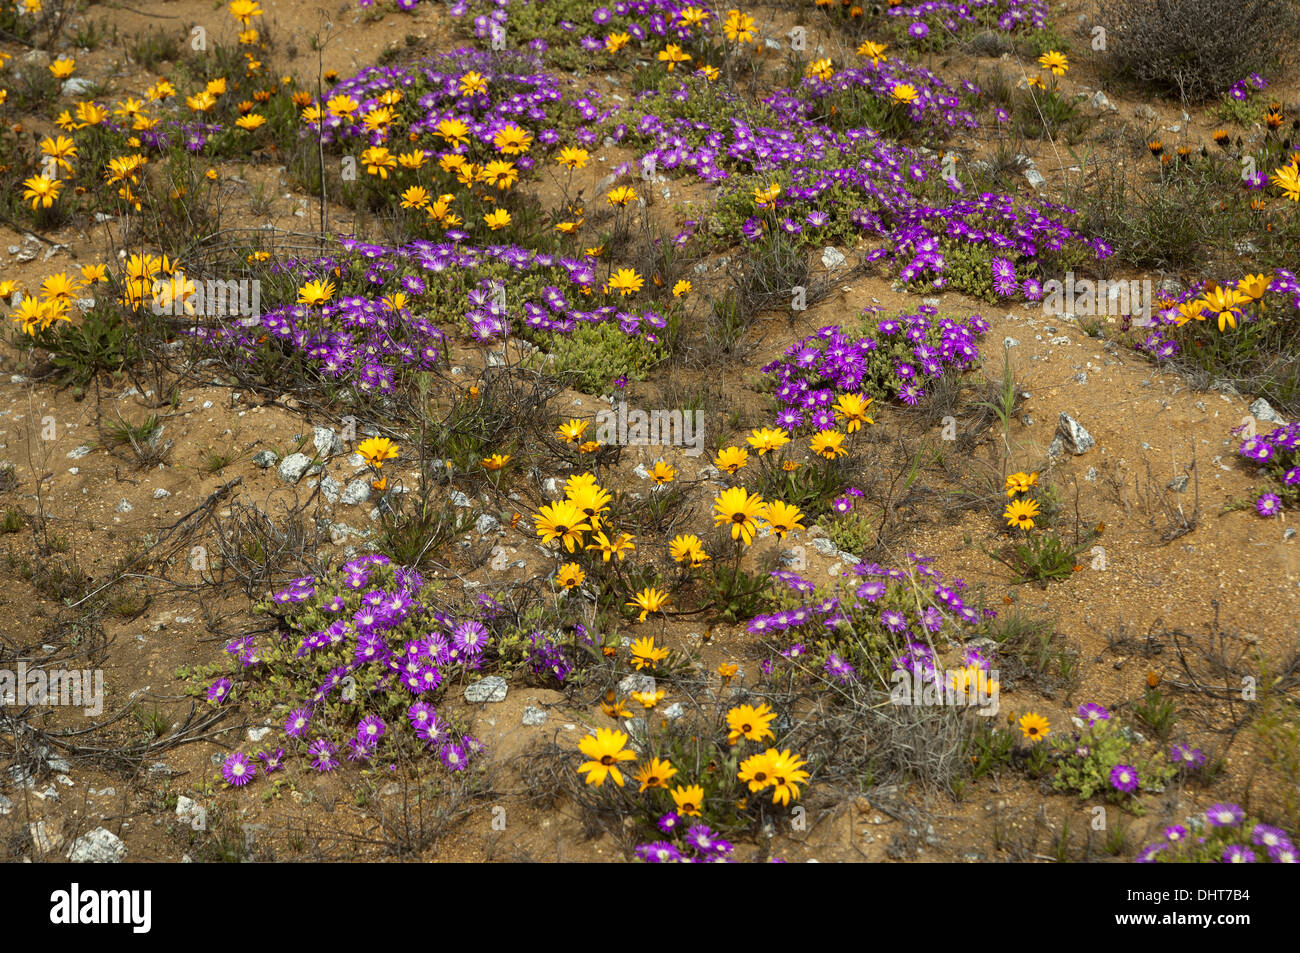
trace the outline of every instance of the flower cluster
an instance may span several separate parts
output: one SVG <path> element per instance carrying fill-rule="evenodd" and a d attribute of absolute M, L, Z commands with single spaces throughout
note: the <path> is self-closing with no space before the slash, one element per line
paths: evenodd
<path fill-rule="evenodd" d="M 1202 817 L 1188 818 L 1185 824 L 1173 824 L 1164 829 L 1164 839 L 1147 844 L 1137 855 L 1136 863 L 1250 863 L 1265 860 L 1275 863 L 1300 863 L 1300 852 L 1294 845 L 1293 836 L 1280 828 L 1247 818 L 1243 809 L 1238 804 L 1218 803 L 1207 809 Z"/>
<path fill-rule="evenodd" d="M 280 634 L 267 645 L 257 647 L 249 636 L 226 647 L 239 669 L 216 680 L 208 690 L 208 699 L 221 705 L 236 693 L 258 708 L 287 710 L 283 730 L 291 750 L 308 755 L 316 771 L 333 771 L 342 750 L 350 761 L 365 762 L 394 753 L 413 743 L 436 754 L 448 771 L 464 771 L 483 747 L 471 736 L 458 734 L 449 721 L 441 718 L 431 703 L 448 680 L 484 666 L 493 638 L 487 624 L 494 616 L 489 599 L 458 620 L 437 609 L 430 600 L 432 594 L 417 571 L 395 567 L 387 557 L 378 554 L 352 559 L 326 578 L 303 577 L 274 593 L 260 609 L 280 617 Z M 253 777 L 253 764 L 241 755 L 229 758 L 223 773 L 230 784 L 240 787 Z M 282 765 L 286 754 L 280 750 L 274 764 Z"/>
<path fill-rule="evenodd" d="M 1256 509 L 1260 516 L 1276 517 L 1286 505 L 1295 506 L 1300 500 L 1300 421 L 1273 428 L 1270 433 L 1247 437 L 1238 448 L 1238 455 L 1253 462 L 1280 481 L 1279 493 L 1266 492 L 1256 500 Z"/>
<path fill-rule="evenodd" d="M 1179 354 L 1187 344 L 1205 338 L 1209 328 L 1216 327 L 1220 334 L 1237 331 L 1239 325 L 1294 320 L 1293 311 L 1300 311 L 1300 281 L 1293 272 L 1278 268 L 1272 275 L 1264 273 L 1244 276 L 1235 282 L 1222 284 L 1209 281 L 1195 284 L 1173 298 L 1162 298 L 1152 316 L 1152 329 L 1142 343 L 1142 348 L 1159 360 L 1167 360 Z"/>
<path fill-rule="evenodd" d="M 828 102 L 839 105 L 851 100 L 850 94 L 865 93 L 884 103 L 898 103 L 905 111 L 910 122 L 928 127 L 937 134 L 976 129 L 980 126 L 974 114 L 963 108 L 958 93 L 930 70 L 895 59 L 873 57 L 866 67 L 834 70 L 828 65 L 817 73 L 806 77 L 797 94 L 787 90 L 778 91 L 765 102 L 787 116 L 797 115 L 805 119 L 826 111 Z M 972 84 L 966 89 L 967 95 L 978 96 L 979 89 Z"/>
<path fill-rule="evenodd" d="M 914 40 L 923 40 L 934 30 L 955 34 L 974 28 L 993 29 L 1008 33 L 1042 30 L 1047 24 L 1047 4 L 1042 0 L 967 0 L 955 3 L 950 0 L 926 0 L 926 2 L 892 4 L 886 8 L 887 15 L 907 22 L 905 33 Z"/>
<path fill-rule="evenodd" d="M 877 662 L 888 662 L 888 671 L 906 671 L 923 680 L 936 680 L 939 668 L 934 645 L 948 639 L 961 641 L 960 629 L 977 625 L 991 615 L 968 604 L 962 593 L 967 588 L 960 579 L 945 580 L 943 573 L 931 566 L 932 558 L 908 553 L 905 568 L 887 568 L 874 563 L 858 562 L 828 591 L 788 569 L 774 571 L 771 576 L 789 592 L 781 598 L 790 607 L 752 617 L 747 627 L 751 634 L 781 633 L 786 646 L 778 654 L 801 670 L 819 669 L 843 685 L 858 680 L 858 671 L 881 671 Z M 990 661 L 976 652 L 961 657 L 959 668 L 985 687 L 978 672 L 988 672 Z"/>
<path fill-rule="evenodd" d="M 1052 745 L 1052 754 L 1055 770 L 1053 785 L 1057 790 L 1077 792 L 1081 798 L 1089 798 L 1097 794 L 1116 802 L 1124 803 L 1142 791 L 1160 791 L 1168 780 L 1174 776 L 1178 768 L 1126 726 L 1120 726 L 1107 708 L 1097 703 L 1084 703 L 1079 706 L 1074 721 L 1076 731 L 1056 738 Z"/>
<path fill-rule="evenodd" d="M 828 326 L 792 345 L 785 353 L 785 360 L 767 364 L 762 371 L 769 376 L 779 407 L 776 424 L 794 430 L 807 426 L 820 430 L 833 426 L 844 410 L 836 410 L 836 393 L 863 391 L 877 398 L 893 398 L 913 406 L 924 398 L 926 385 L 949 370 L 966 370 L 980 358 L 976 340 L 989 326 L 978 314 L 964 321 L 937 317 L 938 309 L 924 304 L 914 313 L 879 320 L 879 310 L 866 309 L 861 331 L 856 333 L 839 326 Z"/>

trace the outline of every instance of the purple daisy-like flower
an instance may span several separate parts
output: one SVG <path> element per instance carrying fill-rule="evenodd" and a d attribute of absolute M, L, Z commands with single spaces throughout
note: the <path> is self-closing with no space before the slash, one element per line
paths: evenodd
<path fill-rule="evenodd" d="M 880 622 L 888 629 L 892 632 L 898 632 L 907 628 L 907 618 L 905 614 L 897 610 L 887 609 L 881 613 Z"/>
<path fill-rule="evenodd" d="M 418 730 L 426 726 L 436 718 L 435 710 L 428 702 L 418 701 L 409 706 L 407 710 L 407 716 L 413 728 Z"/>
<path fill-rule="evenodd" d="M 1135 863 L 1155 863 L 1155 856 L 1168 849 L 1168 844 L 1163 842 L 1155 842 L 1142 849 L 1135 858 Z"/>
<path fill-rule="evenodd" d="M 1127 765 L 1116 765 L 1110 773 L 1109 778 L 1111 784 L 1115 789 L 1124 793 L 1131 793 L 1138 788 L 1139 780 L 1137 770 Z"/>
<path fill-rule="evenodd" d="M 372 745 L 385 735 L 386 726 L 383 720 L 375 715 L 367 715 L 357 724 L 356 737 L 365 743 Z"/>
<path fill-rule="evenodd" d="M 907 32 L 909 36 L 915 39 L 923 39 L 930 33 L 929 28 L 924 22 L 916 21 L 909 25 Z"/>
<path fill-rule="evenodd" d="M 672 863 L 684 860 L 683 856 L 674 845 L 666 840 L 639 845 L 634 849 L 634 853 L 638 859 L 648 863 Z"/>
<path fill-rule="evenodd" d="M 686 841 L 696 850 L 705 854 L 725 854 L 730 852 L 733 848 L 730 843 L 716 835 L 707 825 L 698 824 L 692 826 L 685 836 Z"/>
<path fill-rule="evenodd" d="M 1180 825 L 1172 825 L 1164 829 L 1164 836 L 1171 842 L 1178 842 L 1183 840 L 1187 837 L 1188 833 L 1187 829 Z"/>
<path fill-rule="evenodd" d="M 1256 503 L 1256 509 L 1260 516 L 1265 517 L 1275 517 L 1280 513 L 1282 506 L 1280 498 L 1276 494 L 1270 493 L 1266 493 L 1259 497 Z"/>
<path fill-rule="evenodd" d="M 1170 760 L 1179 765 L 1189 769 L 1197 769 L 1205 764 L 1207 757 L 1201 749 L 1188 745 L 1181 745 L 1177 744 L 1171 747 Z"/>
<path fill-rule="evenodd" d="M 1269 461 L 1273 454 L 1273 448 L 1263 436 L 1253 436 L 1244 441 L 1238 451 L 1240 455 L 1261 463 Z"/>
<path fill-rule="evenodd" d="M 833 500 L 831 506 L 834 511 L 841 514 L 849 512 L 853 508 L 853 503 L 852 499 L 846 496 L 842 496 Z"/>
<path fill-rule="evenodd" d="M 310 745 L 307 752 L 313 756 L 313 767 L 320 772 L 329 772 L 334 770 L 338 767 L 339 763 L 335 756 L 337 748 L 322 737 Z"/>
<path fill-rule="evenodd" d="M 468 656 L 475 657 L 482 653 L 487 644 L 488 638 L 488 631 L 482 623 L 475 620 L 471 620 L 460 624 L 452 632 L 454 645 Z"/>
<path fill-rule="evenodd" d="M 1285 844 L 1289 845 L 1290 841 L 1285 831 L 1275 827 L 1260 823 L 1253 828 L 1251 835 L 1252 842 L 1271 851 L 1276 846 Z"/>
<path fill-rule="evenodd" d="M 1244 818 L 1244 813 L 1240 805 L 1221 803 L 1213 806 L 1206 811 L 1206 821 L 1213 827 L 1234 827 L 1240 824 Z"/>
<path fill-rule="evenodd" d="M 285 733 L 294 738 L 301 738 L 305 733 L 311 718 L 311 710 L 306 708 L 299 708 L 290 712 L 284 726 Z"/>
<path fill-rule="evenodd" d="M 1222 861 L 1225 863 L 1251 863 L 1256 861 L 1256 855 L 1251 849 L 1243 845 L 1229 845 L 1224 851 L 1222 855 Z"/>
<path fill-rule="evenodd" d="M 1099 721 L 1107 720 L 1111 717 L 1108 709 L 1101 705 L 1096 703 L 1087 703 L 1079 706 L 1077 713 L 1079 717 L 1085 720 L 1090 728 Z"/>
<path fill-rule="evenodd" d="M 855 669 L 851 664 L 839 658 L 835 653 L 831 653 L 828 657 L 823 669 L 842 684 L 847 684 L 855 677 Z"/>
<path fill-rule="evenodd" d="M 455 743 L 447 743 L 440 750 L 440 759 L 447 770 L 457 772 L 465 770 L 468 765 L 468 754 L 462 745 Z"/>
<path fill-rule="evenodd" d="M 999 295 L 1005 297 L 1015 294 L 1019 286 L 1017 279 L 1016 270 L 1013 262 L 1007 258 L 999 257 L 992 260 L 993 289 Z"/>
<path fill-rule="evenodd" d="M 257 768 L 243 752 L 233 752 L 225 761 L 222 768 L 222 774 L 227 783 L 236 787 L 242 787 L 254 778 Z"/>
<path fill-rule="evenodd" d="M 360 737 L 354 737 L 348 741 L 347 746 L 348 752 L 347 757 L 349 761 L 360 762 L 368 762 L 375 755 L 376 745 Z"/>
<path fill-rule="evenodd" d="M 444 742 L 448 734 L 448 726 L 434 715 L 425 725 L 416 728 L 416 735 L 430 747 L 436 746 Z"/>
<path fill-rule="evenodd" d="M 227 698 L 231 689 L 231 680 L 223 677 L 215 681 L 210 687 L 207 693 L 207 700 L 214 702 L 219 705 L 223 703 Z"/>
<path fill-rule="evenodd" d="M 669 812 L 661 817 L 657 822 L 657 826 L 664 834 L 671 834 L 681 826 L 682 818 L 675 812 Z"/>
<path fill-rule="evenodd" d="M 262 762 L 264 772 L 268 775 L 282 768 L 285 755 L 285 751 L 282 747 L 276 749 L 259 752 L 256 756 L 258 760 Z"/>
<path fill-rule="evenodd" d="M 1274 847 L 1269 850 L 1269 855 L 1272 861 L 1276 863 L 1300 863 L 1300 851 L 1290 843 Z"/>

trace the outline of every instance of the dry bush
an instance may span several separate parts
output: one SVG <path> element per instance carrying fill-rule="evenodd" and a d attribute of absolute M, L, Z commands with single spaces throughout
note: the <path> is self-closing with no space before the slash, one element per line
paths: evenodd
<path fill-rule="evenodd" d="M 1287 38 L 1295 36 L 1296 6 L 1287 0 L 1243 0 L 1234 4 L 1218 0 L 1119 0 L 1103 7 L 1099 21 L 1107 28 L 1111 68 L 1118 74 L 1193 103 L 1224 93 L 1234 82 L 1274 64 Z"/>

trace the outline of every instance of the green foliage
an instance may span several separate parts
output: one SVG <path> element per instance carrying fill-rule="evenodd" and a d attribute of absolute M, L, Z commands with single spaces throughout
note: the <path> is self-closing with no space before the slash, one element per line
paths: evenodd
<path fill-rule="evenodd" d="M 1300 715 L 1293 699 L 1277 689 L 1272 672 L 1261 669 L 1257 713 L 1250 730 L 1257 740 L 1265 769 L 1265 778 L 1271 780 L 1269 789 L 1276 818 L 1292 830 L 1300 830 Z"/>
<path fill-rule="evenodd" d="M 1086 551 L 1091 538 L 1080 545 L 1072 546 L 1065 543 L 1056 531 L 1029 530 L 1025 532 L 1024 541 L 1017 541 L 997 553 L 984 550 L 988 555 L 1007 565 L 1018 575 L 1011 582 L 1016 585 L 1035 581 L 1044 585 L 1053 580 L 1060 581 L 1068 579 L 1073 572 L 1078 556 Z"/>
<path fill-rule="evenodd" d="M 977 728 L 968 739 L 965 752 L 972 765 L 972 776 L 976 779 L 995 773 L 1010 766 L 1014 759 L 1020 735 L 1015 729 L 1000 727 L 990 719 L 981 719 L 977 724 Z"/>
<path fill-rule="evenodd" d="M 617 324 L 607 322 L 599 324 L 582 324 L 567 334 L 547 332 L 537 335 L 537 340 L 555 357 L 549 366 L 550 371 L 573 381 L 573 386 L 586 393 L 598 395 L 610 392 L 613 381 L 621 377 L 631 381 L 644 380 L 648 371 L 664 357 L 663 347 L 623 333 Z"/>
<path fill-rule="evenodd" d="M 1168 740 L 1176 721 L 1175 706 L 1156 687 L 1149 687 L 1140 703 L 1133 705 L 1131 710 L 1136 718 L 1162 740 Z"/>
<path fill-rule="evenodd" d="M 990 301 L 998 300 L 993 288 L 992 262 L 993 252 L 987 247 L 944 237 L 940 242 L 941 251 L 946 263 L 947 289 Z M 916 294 L 931 291 L 930 278 L 924 276 L 909 283 L 909 290 Z"/>
<path fill-rule="evenodd" d="M 856 508 L 844 513 L 834 513 L 821 521 L 821 525 L 825 528 L 827 535 L 839 550 L 860 556 L 872 548 L 878 539 L 878 519 Z"/>
<path fill-rule="evenodd" d="M 827 509 L 830 500 L 846 483 L 846 469 L 842 460 L 830 461 L 820 458 L 816 458 L 790 471 L 777 464 L 763 465 L 756 486 L 756 492 L 766 500 L 780 500 L 798 508 L 803 512 L 805 522 L 819 518 Z"/>
<path fill-rule="evenodd" d="M 713 561 L 703 578 L 710 602 L 719 618 L 727 622 L 736 623 L 752 618 L 759 611 L 772 582 L 766 573 L 749 573 L 737 566 Z"/>
<path fill-rule="evenodd" d="M 175 37 L 163 31 L 150 29 L 145 35 L 139 37 L 130 45 L 129 50 L 132 59 L 145 70 L 156 73 L 161 62 L 174 62 L 178 57 L 178 49 Z"/>
<path fill-rule="evenodd" d="M 21 531 L 26 524 L 24 515 L 21 509 L 15 507 L 11 507 L 4 512 L 2 519 L 0 517 L 0 533 L 7 534 L 15 533 Z"/>
<path fill-rule="evenodd" d="M 110 306 L 98 305 L 84 314 L 80 323 L 58 321 L 46 329 L 36 331 L 32 339 L 33 344 L 47 352 L 61 386 L 72 386 L 78 393 L 100 373 L 117 373 L 139 356 L 136 333 L 127 326 L 120 311 Z"/>
<path fill-rule="evenodd" d="M 1149 744 L 1140 742 L 1128 728 L 1118 726 L 1113 717 L 1097 721 L 1080 733 L 1077 740 L 1069 736 L 1059 736 L 1049 741 L 1056 757 L 1053 786 L 1056 790 L 1076 792 L 1083 800 L 1100 795 L 1113 802 L 1134 806 L 1139 792 L 1159 792 L 1177 772 L 1176 767 L 1169 764 L 1162 753 Z M 1130 794 L 1116 789 L 1111 781 L 1111 770 L 1120 765 L 1131 767 L 1137 772 L 1139 788 Z"/>
<path fill-rule="evenodd" d="M 1014 101 L 1013 113 L 1016 129 L 1019 134 L 1031 139 L 1054 139 L 1063 138 L 1070 142 L 1078 141 L 1088 125 L 1089 119 L 1081 110 L 1075 99 L 1061 94 L 1054 86 L 1045 90 L 1036 90 L 1019 91 Z"/>

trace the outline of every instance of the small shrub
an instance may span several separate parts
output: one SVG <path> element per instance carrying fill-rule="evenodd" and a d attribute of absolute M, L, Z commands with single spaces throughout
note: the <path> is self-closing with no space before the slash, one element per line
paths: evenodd
<path fill-rule="evenodd" d="M 1198 103 L 1221 93 L 1249 73 L 1262 71 L 1273 64 L 1288 36 L 1294 36 L 1295 8 L 1284 0 L 1244 0 L 1238 3 L 1224 3 L 1220 0 L 1120 0 L 1106 8 L 1113 25 L 1108 29 L 1109 62 L 1118 75 L 1149 85 L 1162 92 Z"/>

